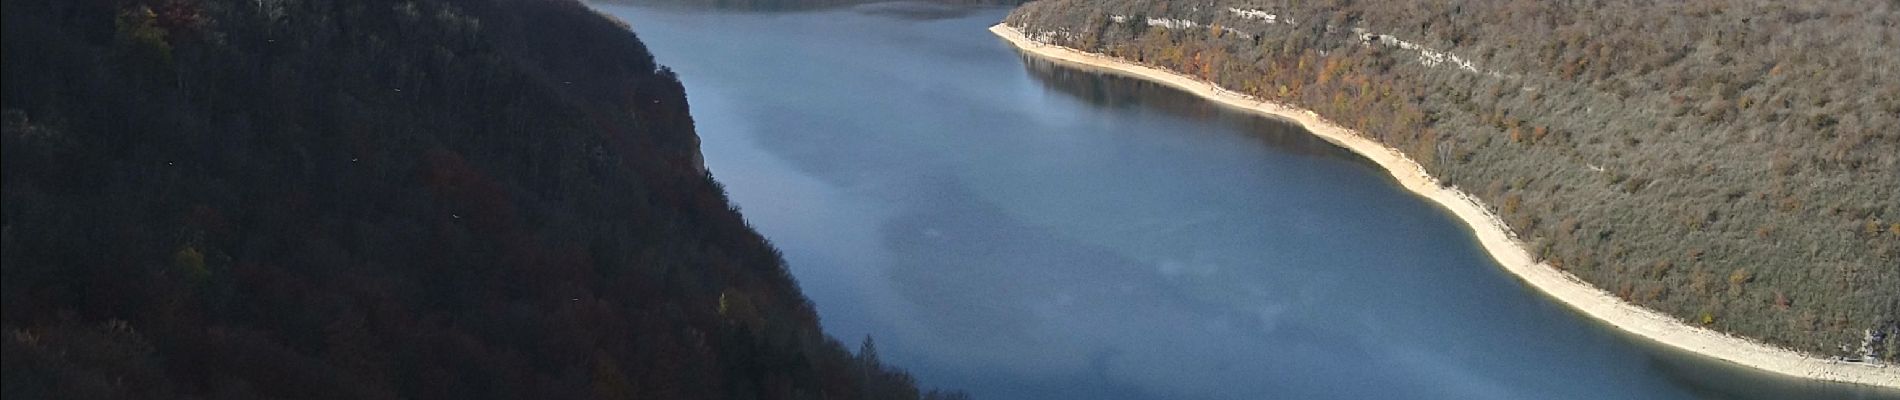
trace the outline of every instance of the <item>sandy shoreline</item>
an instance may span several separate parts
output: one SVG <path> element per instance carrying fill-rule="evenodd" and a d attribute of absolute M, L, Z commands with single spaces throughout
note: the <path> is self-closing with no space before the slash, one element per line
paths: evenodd
<path fill-rule="evenodd" d="M 1504 224 L 1476 199 L 1455 188 L 1442 186 L 1419 165 L 1402 153 L 1328 121 L 1310 111 L 1253 98 L 1187 76 L 1118 59 L 1033 41 L 1015 29 L 999 23 L 989 30 L 1018 48 L 1040 57 L 1112 71 L 1170 85 L 1224 105 L 1294 122 L 1316 135 L 1359 154 L 1383 167 L 1408 190 L 1439 204 L 1471 227 L 1485 250 L 1506 270 L 1548 295 L 1598 320 L 1666 345 L 1766 371 L 1805 378 L 1900 388 L 1900 366 L 1877 367 L 1861 364 L 1838 363 L 1684 323 L 1662 313 L 1636 306 L 1533 258 L 1506 229 Z"/>

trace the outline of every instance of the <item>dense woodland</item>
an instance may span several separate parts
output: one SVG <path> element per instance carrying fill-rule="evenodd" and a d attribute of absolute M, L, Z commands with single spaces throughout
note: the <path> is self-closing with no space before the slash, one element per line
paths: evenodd
<path fill-rule="evenodd" d="M 1669 2 L 1488 0 L 1397 2 L 1234 0 L 1044 0 L 1022 6 L 1006 21 L 1040 40 L 1115 56 L 1200 77 L 1245 94 L 1299 105 L 1406 152 L 1442 180 L 1483 199 L 1544 260 L 1637 304 L 1665 311 L 1685 321 L 1825 356 L 1857 356 L 1866 330 L 1900 332 L 1900 83 L 1900 3 L 1888 1 L 1791 2 L 1762 0 Z M 1893 334 L 1873 351 L 1889 361 L 1900 361 L 1900 334 Z"/>
<path fill-rule="evenodd" d="M 908 374 L 880 364 L 867 338 L 856 356 L 823 332 L 778 255 L 731 207 L 721 188 L 703 170 L 682 85 L 625 28 L 570 0 L 4 0 L 4 219 L 0 222 L 5 398 L 313 398 L 374 399 L 935 398 L 961 395 L 918 392 Z"/>

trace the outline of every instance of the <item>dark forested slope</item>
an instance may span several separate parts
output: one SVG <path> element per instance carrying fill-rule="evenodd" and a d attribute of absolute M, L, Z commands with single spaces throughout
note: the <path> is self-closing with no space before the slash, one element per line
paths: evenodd
<path fill-rule="evenodd" d="M 0 222 L 4 294 L 4 395 L 13 398 L 799 398 L 918 397 L 907 375 L 851 354 L 823 334 L 775 250 L 746 225 L 702 167 L 682 86 L 628 31 L 571 0 L 4 0 L 4 220 Z"/>
<path fill-rule="evenodd" d="M 1255 96 L 1296 104 L 1402 150 L 1441 179 L 1483 199 L 1543 259 L 1627 300 L 1675 315 L 1682 320 L 1818 354 L 1900 359 L 1900 83 L 1900 3 L 1889 1 L 1795 2 L 1745 0 L 1700 2 L 1471 0 L 1404 2 L 1235 0 L 1042 0 L 1015 10 L 1006 23 L 1044 41 L 1179 71 Z M 1888 333 L 1884 342 L 1861 348 L 1869 330 Z"/>

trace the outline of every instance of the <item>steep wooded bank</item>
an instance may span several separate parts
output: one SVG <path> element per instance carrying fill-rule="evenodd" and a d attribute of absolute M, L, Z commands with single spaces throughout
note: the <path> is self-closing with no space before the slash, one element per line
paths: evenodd
<path fill-rule="evenodd" d="M 1816 354 L 1900 358 L 1900 200 L 1900 84 L 1900 13 L 1890 3 L 1795 5 L 1772 2 L 1720 2 L 1698 5 L 1473 1 L 1412 4 L 1249 1 L 1043 0 L 1020 7 L 1005 22 L 1042 41 L 1179 71 L 1251 95 L 1307 108 L 1408 154 L 1445 182 L 1483 198 L 1539 257 L 1627 300 L 1697 324 Z M 1885 337 L 1864 347 L 1869 330 Z"/>
<path fill-rule="evenodd" d="M 164 0 L 4 0 L 4 207 L 0 238 L 4 294 L 4 398 L 918 398 L 909 376 L 879 364 L 872 350 L 856 356 L 823 334 L 775 250 L 745 224 L 701 166 L 683 87 L 629 32 L 574 1 Z"/>

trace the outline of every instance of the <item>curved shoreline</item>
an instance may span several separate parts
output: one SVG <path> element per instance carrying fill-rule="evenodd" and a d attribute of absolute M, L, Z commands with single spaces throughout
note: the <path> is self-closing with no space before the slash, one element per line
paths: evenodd
<path fill-rule="evenodd" d="M 1517 242 L 1503 222 L 1477 199 L 1454 187 L 1445 186 L 1401 152 L 1324 119 L 1312 111 L 1255 98 L 1184 75 L 1115 58 L 1033 41 L 1011 26 L 999 23 L 989 30 L 1026 53 L 1048 59 L 1105 70 L 1173 86 L 1219 104 L 1292 122 L 1324 139 L 1367 158 L 1389 172 L 1405 189 L 1436 203 L 1469 226 L 1487 253 L 1509 272 L 1522 281 L 1578 311 L 1620 329 L 1669 346 L 1761 370 L 1803 378 L 1860 384 L 1900 389 L 1900 368 L 1836 362 L 1751 340 L 1685 324 L 1665 314 L 1628 303 L 1603 290 L 1537 260 Z"/>

